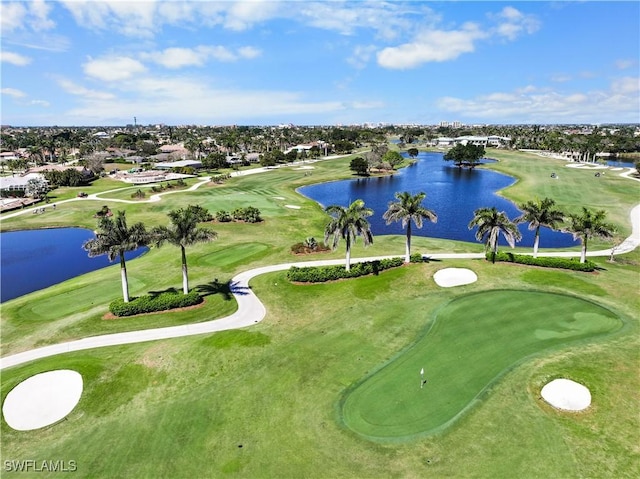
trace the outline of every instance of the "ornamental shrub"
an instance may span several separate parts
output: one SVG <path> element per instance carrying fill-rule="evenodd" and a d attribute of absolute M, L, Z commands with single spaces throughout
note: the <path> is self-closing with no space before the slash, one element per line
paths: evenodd
<path fill-rule="evenodd" d="M 495 261 L 507 262 L 544 267 L 563 269 L 586 272 L 591 272 L 595 270 L 597 266 L 594 262 L 588 260 L 584 263 L 580 263 L 577 258 L 549 257 L 541 257 L 535 258 L 529 255 L 521 255 L 508 252 L 498 252 L 495 257 Z M 486 257 L 490 262 L 492 258 L 492 252 L 487 252 Z"/>
<path fill-rule="evenodd" d="M 404 265 L 404 259 L 399 257 L 372 261 L 353 263 L 349 271 L 342 265 L 315 267 L 291 267 L 287 273 L 287 277 L 290 281 L 315 283 L 331 281 L 347 278 L 353 278 L 373 274 L 377 274 L 382 271 Z"/>
<path fill-rule="evenodd" d="M 109 308 L 110 312 L 116 316 L 121 317 L 167 310 L 195 305 L 204 301 L 197 291 L 192 291 L 185 295 L 181 292 L 166 292 L 155 295 L 148 295 L 132 298 L 130 302 L 126 303 L 120 298 L 115 300 L 110 303 Z"/>

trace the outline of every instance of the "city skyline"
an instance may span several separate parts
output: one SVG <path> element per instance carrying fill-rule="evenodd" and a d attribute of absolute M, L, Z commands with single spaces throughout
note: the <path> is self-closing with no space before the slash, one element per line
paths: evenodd
<path fill-rule="evenodd" d="M 463 124 L 592 123 L 640 123 L 640 35 L 637 22 L 640 12 L 638 2 L 327 2 L 278 2 L 74 1 L 1 2 L 2 124 L 20 126 L 93 126 L 127 124 L 165 124 L 271 125 L 292 123 L 302 125 L 383 123 L 406 124 L 434 124 L 457 121 Z"/>

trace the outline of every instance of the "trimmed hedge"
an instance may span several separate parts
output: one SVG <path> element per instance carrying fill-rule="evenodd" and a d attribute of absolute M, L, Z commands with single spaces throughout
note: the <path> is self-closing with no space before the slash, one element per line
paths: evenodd
<path fill-rule="evenodd" d="M 317 267 L 298 267 L 292 266 L 287 273 L 287 280 L 295 282 L 302 282 L 315 283 L 324 282 L 347 278 L 353 278 L 373 274 L 377 274 L 382 271 L 404 265 L 404 257 L 399 257 L 365 262 L 359 262 L 351 264 L 351 268 L 348 272 L 344 265 L 325 266 Z M 421 262 L 425 261 L 420 254 L 415 254 L 410 256 L 411 262 Z"/>
<path fill-rule="evenodd" d="M 165 292 L 155 295 L 149 295 L 133 298 L 126 304 L 123 299 L 117 299 L 111 302 L 109 306 L 110 312 L 116 316 L 121 317 L 167 310 L 200 304 L 203 300 L 197 291 L 192 291 L 185 295 L 181 292 Z"/>
<path fill-rule="evenodd" d="M 584 263 L 580 263 L 578 259 L 574 258 L 550 257 L 541 257 L 535 258 L 529 255 L 521 255 L 508 252 L 498 252 L 495 257 L 495 261 L 506 262 L 544 267 L 564 269 L 586 272 L 591 272 L 595 270 L 597 266 L 594 262 L 588 260 Z M 487 251 L 486 260 L 492 261 L 492 253 Z"/>

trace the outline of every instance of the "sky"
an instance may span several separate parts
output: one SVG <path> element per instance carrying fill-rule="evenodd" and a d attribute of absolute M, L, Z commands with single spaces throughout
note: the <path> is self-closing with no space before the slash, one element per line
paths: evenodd
<path fill-rule="evenodd" d="M 242 1 L 117 0 L 1 1 L 0 6 L 1 32 L 1 124 L 16 126 L 101 126 L 133 124 L 200 125 L 243 125 L 438 124 L 443 121 L 477 124 L 640 123 L 640 1 L 505 2 L 463 1 L 430 2 L 414 1 Z"/>

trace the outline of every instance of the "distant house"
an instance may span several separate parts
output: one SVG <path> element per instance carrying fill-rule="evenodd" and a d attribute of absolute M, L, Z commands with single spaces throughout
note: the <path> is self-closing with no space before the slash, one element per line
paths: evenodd
<path fill-rule="evenodd" d="M 12 152 L 1 152 L 0 155 L 0 162 L 8 161 L 12 160 L 16 160 L 20 158 L 19 154 L 15 152 L 11 151 Z"/>
<path fill-rule="evenodd" d="M 10 194 L 14 191 L 25 191 L 29 180 L 35 178 L 40 179 L 46 181 L 42 174 L 38 173 L 29 173 L 23 176 L 9 177 L 0 177 L 0 191 Z"/>

